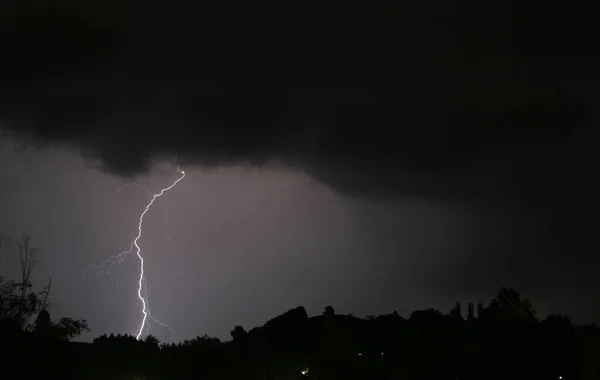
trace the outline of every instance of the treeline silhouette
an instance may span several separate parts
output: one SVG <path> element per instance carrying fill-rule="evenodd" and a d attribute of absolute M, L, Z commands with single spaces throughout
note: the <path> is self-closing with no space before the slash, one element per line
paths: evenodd
<path fill-rule="evenodd" d="M 22 281 L 6 281 L 0 277 L 0 326 L 1 352 L 0 379 L 58 378 L 62 379 L 349 379 L 600 379 L 600 328 L 596 325 L 574 325 L 567 316 L 552 315 L 538 321 L 531 303 L 513 289 L 502 288 L 489 303 L 467 304 L 465 313 L 458 302 L 447 314 L 435 309 L 416 310 L 407 319 L 395 313 L 359 318 L 349 315 L 340 315 L 329 305 L 321 315 L 308 317 L 306 310 L 300 306 L 270 320 L 262 326 L 247 331 L 240 325 L 231 330 L 231 340 L 224 342 L 206 335 L 175 344 L 161 344 L 152 334 L 139 341 L 131 335 L 102 335 L 89 344 L 70 341 L 88 328 L 85 320 L 66 318 L 53 322 L 48 311 L 47 302 L 51 281 L 40 293 L 33 292 L 26 264 L 35 262 L 27 236 L 19 246 L 22 259 Z"/>

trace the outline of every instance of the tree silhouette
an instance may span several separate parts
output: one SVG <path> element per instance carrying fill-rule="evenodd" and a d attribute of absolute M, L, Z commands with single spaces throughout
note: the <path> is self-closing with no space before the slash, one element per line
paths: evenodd
<path fill-rule="evenodd" d="M 325 307 L 325 311 L 324 311 L 323 315 L 328 316 L 333 316 L 335 313 L 335 311 L 333 307 L 328 305 L 328 306 Z"/>
<path fill-rule="evenodd" d="M 69 340 L 77 336 L 84 332 L 89 332 L 91 331 L 88 326 L 86 320 L 82 319 L 74 319 L 70 317 L 62 317 L 59 321 L 55 326 L 57 333 L 57 338 L 61 340 Z"/>
<path fill-rule="evenodd" d="M 42 309 L 38 314 L 34 323 L 33 330 L 36 334 L 45 336 L 49 336 L 53 327 L 51 319 L 50 314 L 46 309 Z"/>
<path fill-rule="evenodd" d="M 480 300 L 477 305 L 477 317 L 478 319 L 482 319 L 485 315 L 485 308 L 482 302 Z"/>
<path fill-rule="evenodd" d="M 149 344 L 157 347 L 160 345 L 160 341 L 154 336 L 151 334 L 149 334 L 144 340 L 145 342 Z"/>
<path fill-rule="evenodd" d="M 486 313 L 502 318 L 515 318 L 523 320 L 531 321 L 535 320 L 535 312 L 530 301 L 525 299 L 521 299 L 519 292 L 513 289 L 509 289 L 502 287 L 495 298 L 491 300 L 490 304 L 486 309 Z"/>
<path fill-rule="evenodd" d="M 243 327 L 238 325 L 231 331 L 231 333 L 230 334 L 234 342 L 240 342 L 244 341 L 247 337 L 247 333 Z"/>
<path fill-rule="evenodd" d="M 459 302 L 456 302 L 456 303 L 452 309 L 450 310 L 449 315 L 452 318 L 456 320 L 461 320 L 463 319 L 461 305 Z"/>
<path fill-rule="evenodd" d="M 33 291 L 33 286 L 30 279 L 37 262 L 35 255 L 39 250 L 29 245 L 33 238 L 26 233 L 18 246 L 20 265 L 20 281 L 5 281 L 0 276 L 0 319 L 12 322 L 15 327 L 24 331 L 31 331 L 47 339 L 68 340 L 86 331 L 90 331 L 86 321 L 65 317 L 61 318 L 58 323 L 52 323 L 47 307 L 51 286 L 51 279 L 46 287 L 38 292 Z M 35 321 L 31 321 L 35 314 Z"/>
<path fill-rule="evenodd" d="M 443 317 L 443 313 L 441 311 L 431 308 L 423 310 L 418 310 L 411 313 L 409 320 L 419 322 L 437 322 Z"/>
<path fill-rule="evenodd" d="M 470 321 L 474 321 L 475 319 L 474 308 L 474 304 L 470 302 L 468 304 L 467 316 L 467 320 Z"/>
<path fill-rule="evenodd" d="M 19 285 L 20 290 L 19 301 L 19 308 L 16 317 L 20 324 L 25 324 L 35 313 L 40 301 L 35 293 L 30 291 L 32 286 L 30 279 L 33 269 L 37 263 L 35 255 L 40 249 L 30 247 L 30 243 L 33 239 L 26 233 L 19 244 L 19 249 L 21 276 L 21 281 Z"/>

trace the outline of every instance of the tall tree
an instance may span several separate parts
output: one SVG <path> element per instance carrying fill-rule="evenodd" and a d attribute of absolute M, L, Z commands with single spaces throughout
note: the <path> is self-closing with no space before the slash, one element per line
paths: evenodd
<path fill-rule="evenodd" d="M 242 342 L 246 339 L 247 335 L 247 333 L 243 327 L 239 325 L 237 325 L 230 333 L 231 336 L 234 342 L 239 343 L 237 342 Z"/>
<path fill-rule="evenodd" d="M 325 312 L 324 310 L 323 315 L 328 316 L 333 316 L 335 313 L 335 311 L 333 307 L 329 305 L 325 307 Z"/>
<path fill-rule="evenodd" d="M 481 301 L 479 301 L 477 305 L 477 318 L 480 319 L 484 318 L 486 309 Z"/>
<path fill-rule="evenodd" d="M 458 302 L 456 302 L 456 303 L 449 313 L 450 317 L 457 320 L 461 320 L 463 319 L 462 312 L 461 304 Z"/>
<path fill-rule="evenodd" d="M 471 302 L 469 302 L 468 305 L 467 316 L 467 320 L 470 321 L 476 320 L 475 319 L 474 308 L 474 304 Z"/>
<path fill-rule="evenodd" d="M 52 277 L 50 277 L 49 280 L 48 284 L 42 292 L 43 298 L 41 306 L 41 309 L 44 310 L 48 305 L 48 300 L 51 288 L 52 282 Z"/>
<path fill-rule="evenodd" d="M 513 289 L 503 287 L 499 291 L 496 297 L 492 300 L 487 308 L 487 310 L 495 316 L 506 318 L 513 318 L 531 321 L 535 320 L 535 311 L 530 301 L 526 299 L 522 299 L 520 293 Z"/>
<path fill-rule="evenodd" d="M 33 269 L 37 263 L 35 255 L 39 250 L 30 246 L 30 243 L 33 239 L 26 233 L 19 245 L 20 264 L 21 274 L 19 312 L 18 317 L 24 324 L 35 311 L 37 307 L 38 299 L 36 294 L 28 291 L 31 289 L 32 285 L 30 280 Z"/>

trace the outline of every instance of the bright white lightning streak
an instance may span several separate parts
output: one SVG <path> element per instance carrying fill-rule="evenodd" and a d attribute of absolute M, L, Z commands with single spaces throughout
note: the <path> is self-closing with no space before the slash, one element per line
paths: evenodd
<path fill-rule="evenodd" d="M 147 305 L 146 297 L 142 295 L 142 289 L 146 289 L 144 273 L 144 259 L 140 252 L 142 251 L 137 241 L 141 238 L 142 232 L 142 228 L 144 217 L 157 198 L 161 197 L 166 192 L 175 187 L 185 176 L 185 172 L 178 167 L 177 170 L 182 175 L 171 185 L 163 189 L 158 193 L 153 195 L 151 199 L 140 216 L 138 226 L 138 234 L 132 244 L 137 248 L 136 254 L 140 261 L 140 274 L 138 284 L 138 297 L 142 303 L 142 312 L 143 316 L 136 339 L 140 339 L 146 325 L 147 318 L 150 314 Z M 151 316 L 152 319 L 155 319 Z"/>
<path fill-rule="evenodd" d="M 164 193 L 175 187 L 185 176 L 185 172 L 178 167 L 177 171 L 182 175 L 169 186 L 163 189 L 158 193 L 153 194 L 149 189 L 136 183 L 128 183 L 116 189 L 118 193 L 128 186 L 132 185 L 140 188 L 146 191 L 151 197 L 151 199 L 140 216 L 138 226 L 138 234 L 131 243 L 129 249 L 110 257 L 97 265 L 91 265 L 80 272 L 85 272 L 91 269 L 98 269 L 106 265 L 108 265 L 106 274 L 110 274 L 112 268 L 115 264 L 119 264 L 119 276 L 117 280 L 117 291 L 119 291 L 120 270 L 120 266 L 130 252 L 136 247 L 136 254 L 140 261 L 140 274 L 138 282 L 138 297 L 142 303 L 143 309 L 142 308 L 143 318 L 136 337 L 139 341 L 145 327 L 148 332 L 151 326 L 146 322 L 148 318 L 171 331 L 175 331 L 171 327 L 155 318 L 150 313 L 148 305 L 149 287 L 144 275 L 144 260 L 141 254 L 141 249 L 137 242 L 141 238 L 143 221 L 146 214 L 157 198 L 161 197 Z"/>

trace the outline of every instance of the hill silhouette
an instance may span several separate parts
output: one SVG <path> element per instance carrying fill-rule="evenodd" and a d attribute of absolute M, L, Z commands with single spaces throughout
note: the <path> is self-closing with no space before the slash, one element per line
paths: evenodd
<path fill-rule="evenodd" d="M 52 281 L 40 291 L 35 292 L 29 278 L 35 262 L 35 250 L 29 247 L 29 237 L 25 236 L 19 247 L 22 269 L 20 282 L 0 279 L 0 379 L 30 379 L 49 378 L 72 379 L 253 379 L 259 380 L 292 379 L 598 379 L 600 375 L 600 329 L 596 324 L 576 325 L 565 315 L 551 315 L 539 320 L 532 304 L 514 289 L 501 288 L 491 301 L 466 304 L 466 314 L 458 301 L 447 313 L 432 308 L 415 311 L 405 318 L 396 312 L 363 318 L 337 314 L 332 306 L 327 306 L 321 315 L 309 317 L 304 307 L 298 306 L 248 331 L 243 326 L 234 326 L 227 342 L 205 335 L 178 343 L 162 344 L 152 334 L 139 341 L 132 335 L 101 335 L 91 343 L 72 342 L 74 338 L 89 329 L 85 320 L 65 317 L 53 321 L 48 301 Z"/>
<path fill-rule="evenodd" d="M 232 339 L 225 342 L 206 335 L 174 344 L 161 344 L 151 335 L 139 341 L 132 335 L 102 335 L 90 343 L 70 342 L 57 336 L 46 336 L 35 330 L 21 329 L 3 319 L 2 338 L 3 378 L 12 379 L 40 378 L 49 376 L 64 379 L 291 379 L 451 379 L 499 379 L 503 378 L 534 379 L 596 379 L 599 373 L 600 329 L 597 325 L 574 325 L 567 316 L 552 315 L 540 321 L 535 318 L 531 303 L 522 299 L 516 290 L 502 288 L 496 297 L 487 304 L 480 304 L 477 314 L 461 315 L 459 303 L 448 314 L 434 309 L 417 310 L 406 319 L 396 313 L 364 318 L 335 314 L 332 307 L 320 315 L 309 317 L 305 309 L 300 306 L 270 320 L 263 325 L 247 331 L 240 325 L 231 330 Z M 467 309 L 475 310 L 470 303 Z"/>

